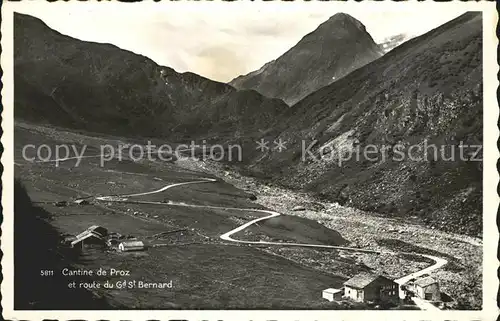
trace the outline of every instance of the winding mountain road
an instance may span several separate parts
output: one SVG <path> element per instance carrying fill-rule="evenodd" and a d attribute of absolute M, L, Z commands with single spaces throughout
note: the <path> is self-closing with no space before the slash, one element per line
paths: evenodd
<path fill-rule="evenodd" d="M 171 201 L 167 202 L 143 201 L 129 201 L 128 198 L 161 193 L 171 188 L 186 185 L 209 183 L 217 182 L 217 179 L 209 178 L 201 178 L 196 180 L 165 185 L 161 188 L 154 190 L 145 192 L 130 194 L 102 196 L 95 197 L 96 200 L 111 202 L 124 202 L 142 204 L 151 204 L 167 206 L 176 206 L 196 208 L 215 209 L 235 211 L 256 212 L 266 214 L 266 216 L 254 219 L 231 230 L 221 235 L 220 238 L 225 241 L 247 244 L 280 246 L 303 247 L 342 250 L 348 251 L 377 254 L 392 254 L 390 255 L 405 254 L 418 255 L 433 260 L 434 264 L 421 270 L 414 272 L 395 280 L 399 285 L 403 285 L 410 280 L 432 272 L 442 267 L 448 263 L 446 259 L 431 255 L 409 252 L 403 252 L 381 251 L 349 247 L 319 244 L 298 243 L 259 241 L 251 241 L 235 239 L 231 236 L 259 222 L 283 215 L 276 211 L 251 208 L 239 208 L 189 204 Z M 404 292 L 399 290 L 400 297 L 404 297 Z M 65 161 L 72 158 L 60 159 L 60 161 Z"/>

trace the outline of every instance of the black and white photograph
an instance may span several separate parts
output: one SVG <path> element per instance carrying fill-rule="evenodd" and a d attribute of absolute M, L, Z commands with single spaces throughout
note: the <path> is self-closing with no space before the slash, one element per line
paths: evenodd
<path fill-rule="evenodd" d="M 122 320 L 130 310 L 163 313 L 202 310 L 223 321 L 225 312 L 247 310 L 237 320 L 251 320 L 252 312 L 296 310 L 297 318 L 318 313 L 350 313 L 356 311 L 407 313 L 422 312 L 426 316 L 497 316 L 496 298 L 498 178 L 496 169 L 498 128 L 496 37 L 497 16 L 493 2 L 379 6 L 318 2 L 152 2 L 136 3 L 71 1 L 67 3 L 8 3 L 2 10 L 3 155 L 2 234 L 3 265 L 2 304 L 9 318 L 35 315 L 56 319 L 64 310 L 103 317 L 116 310 Z"/>

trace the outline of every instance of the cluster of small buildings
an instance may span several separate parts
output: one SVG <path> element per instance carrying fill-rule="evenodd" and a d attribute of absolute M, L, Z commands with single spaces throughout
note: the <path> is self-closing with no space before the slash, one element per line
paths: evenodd
<path fill-rule="evenodd" d="M 366 272 L 362 272 L 343 283 L 343 288 L 338 289 L 330 288 L 323 290 L 322 297 L 330 301 L 340 301 L 346 299 L 350 299 L 357 302 L 383 304 L 398 304 L 400 299 L 410 298 L 415 296 L 428 301 L 440 301 L 440 292 L 438 282 L 429 276 L 400 285 L 391 278 L 381 275 Z"/>
<path fill-rule="evenodd" d="M 134 251 L 141 251 L 147 249 L 143 242 L 134 238 L 132 239 L 128 239 L 117 233 L 109 233 L 107 229 L 97 225 L 91 226 L 81 233 L 75 236 L 66 239 L 67 243 L 69 243 L 72 248 L 79 248 L 83 250 L 86 247 L 91 247 L 95 246 L 112 248 L 123 252 Z"/>

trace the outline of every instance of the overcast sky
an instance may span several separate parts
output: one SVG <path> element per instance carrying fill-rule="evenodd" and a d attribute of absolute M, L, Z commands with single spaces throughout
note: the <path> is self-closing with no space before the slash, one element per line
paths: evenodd
<path fill-rule="evenodd" d="M 402 33 L 414 36 L 424 33 L 460 15 L 463 11 L 453 10 L 453 6 L 449 6 L 447 11 L 439 10 L 413 11 L 374 11 L 349 9 L 342 4 L 326 2 L 268 3 L 253 2 L 221 3 L 199 2 L 168 2 L 136 4 L 118 3 L 79 3 L 74 1 L 67 3 L 34 4 L 30 1 L 29 6 L 17 6 L 15 11 L 29 14 L 38 17 L 53 29 L 82 40 L 111 43 L 123 48 L 149 57 L 159 64 L 169 66 L 179 72 L 190 71 L 215 80 L 226 82 L 239 75 L 258 69 L 265 63 L 278 57 L 298 42 L 301 38 L 337 12 L 347 12 L 363 23 L 376 42 L 381 42 L 384 38 Z"/>

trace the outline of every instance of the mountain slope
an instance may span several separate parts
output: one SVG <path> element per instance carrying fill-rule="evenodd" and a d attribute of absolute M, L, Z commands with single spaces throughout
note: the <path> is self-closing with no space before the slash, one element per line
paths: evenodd
<path fill-rule="evenodd" d="M 289 107 L 280 100 L 267 98 L 252 90 L 238 91 L 229 85 L 212 81 L 192 73 L 178 73 L 167 67 L 162 67 L 146 57 L 123 50 L 115 46 L 81 41 L 61 34 L 51 29 L 38 19 L 30 16 L 16 13 L 14 42 L 15 52 L 15 117 L 35 122 L 41 122 L 71 128 L 76 128 L 106 133 L 142 136 L 168 137 L 174 139 L 206 138 L 214 139 L 254 133 L 263 126 L 268 126 L 275 117 Z"/>
<path fill-rule="evenodd" d="M 315 30 L 304 37 L 293 47 L 277 59 L 268 63 L 258 70 L 232 80 L 230 84 L 239 89 L 254 89 L 268 97 L 277 97 L 292 105 L 310 93 L 344 76 L 350 72 L 381 56 L 382 52 L 366 30 L 364 25 L 352 17 L 342 12 L 333 16 Z"/>
<path fill-rule="evenodd" d="M 251 170 L 255 173 L 265 175 L 286 186 L 312 191 L 325 198 L 371 211 L 409 218 L 413 217 L 438 228 L 474 234 L 481 234 L 482 194 L 482 162 L 460 160 L 460 145 L 482 145 L 482 14 L 469 12 L 428 33 L 413 39 L 394 49 L 383 57 L 357 70 L 340 80 L 310 95 L 292 107 L 278 119 L 272 130 L 265 138 L 272 140 L 281 139 L 287 142 L 285 151 L 253 155 Z M 465 148 L 466 153 L 474 153 L 477 148 Z M 452 148 L 456 153 L 453 161 L 442 158 L 451 158 Z M 401 150 L 406 157 L 398 156 Z M 437 157 L 434 151 L 433 143 L 437 149 Z M 308 148 L 316 140 L 316 144 Z"/>

